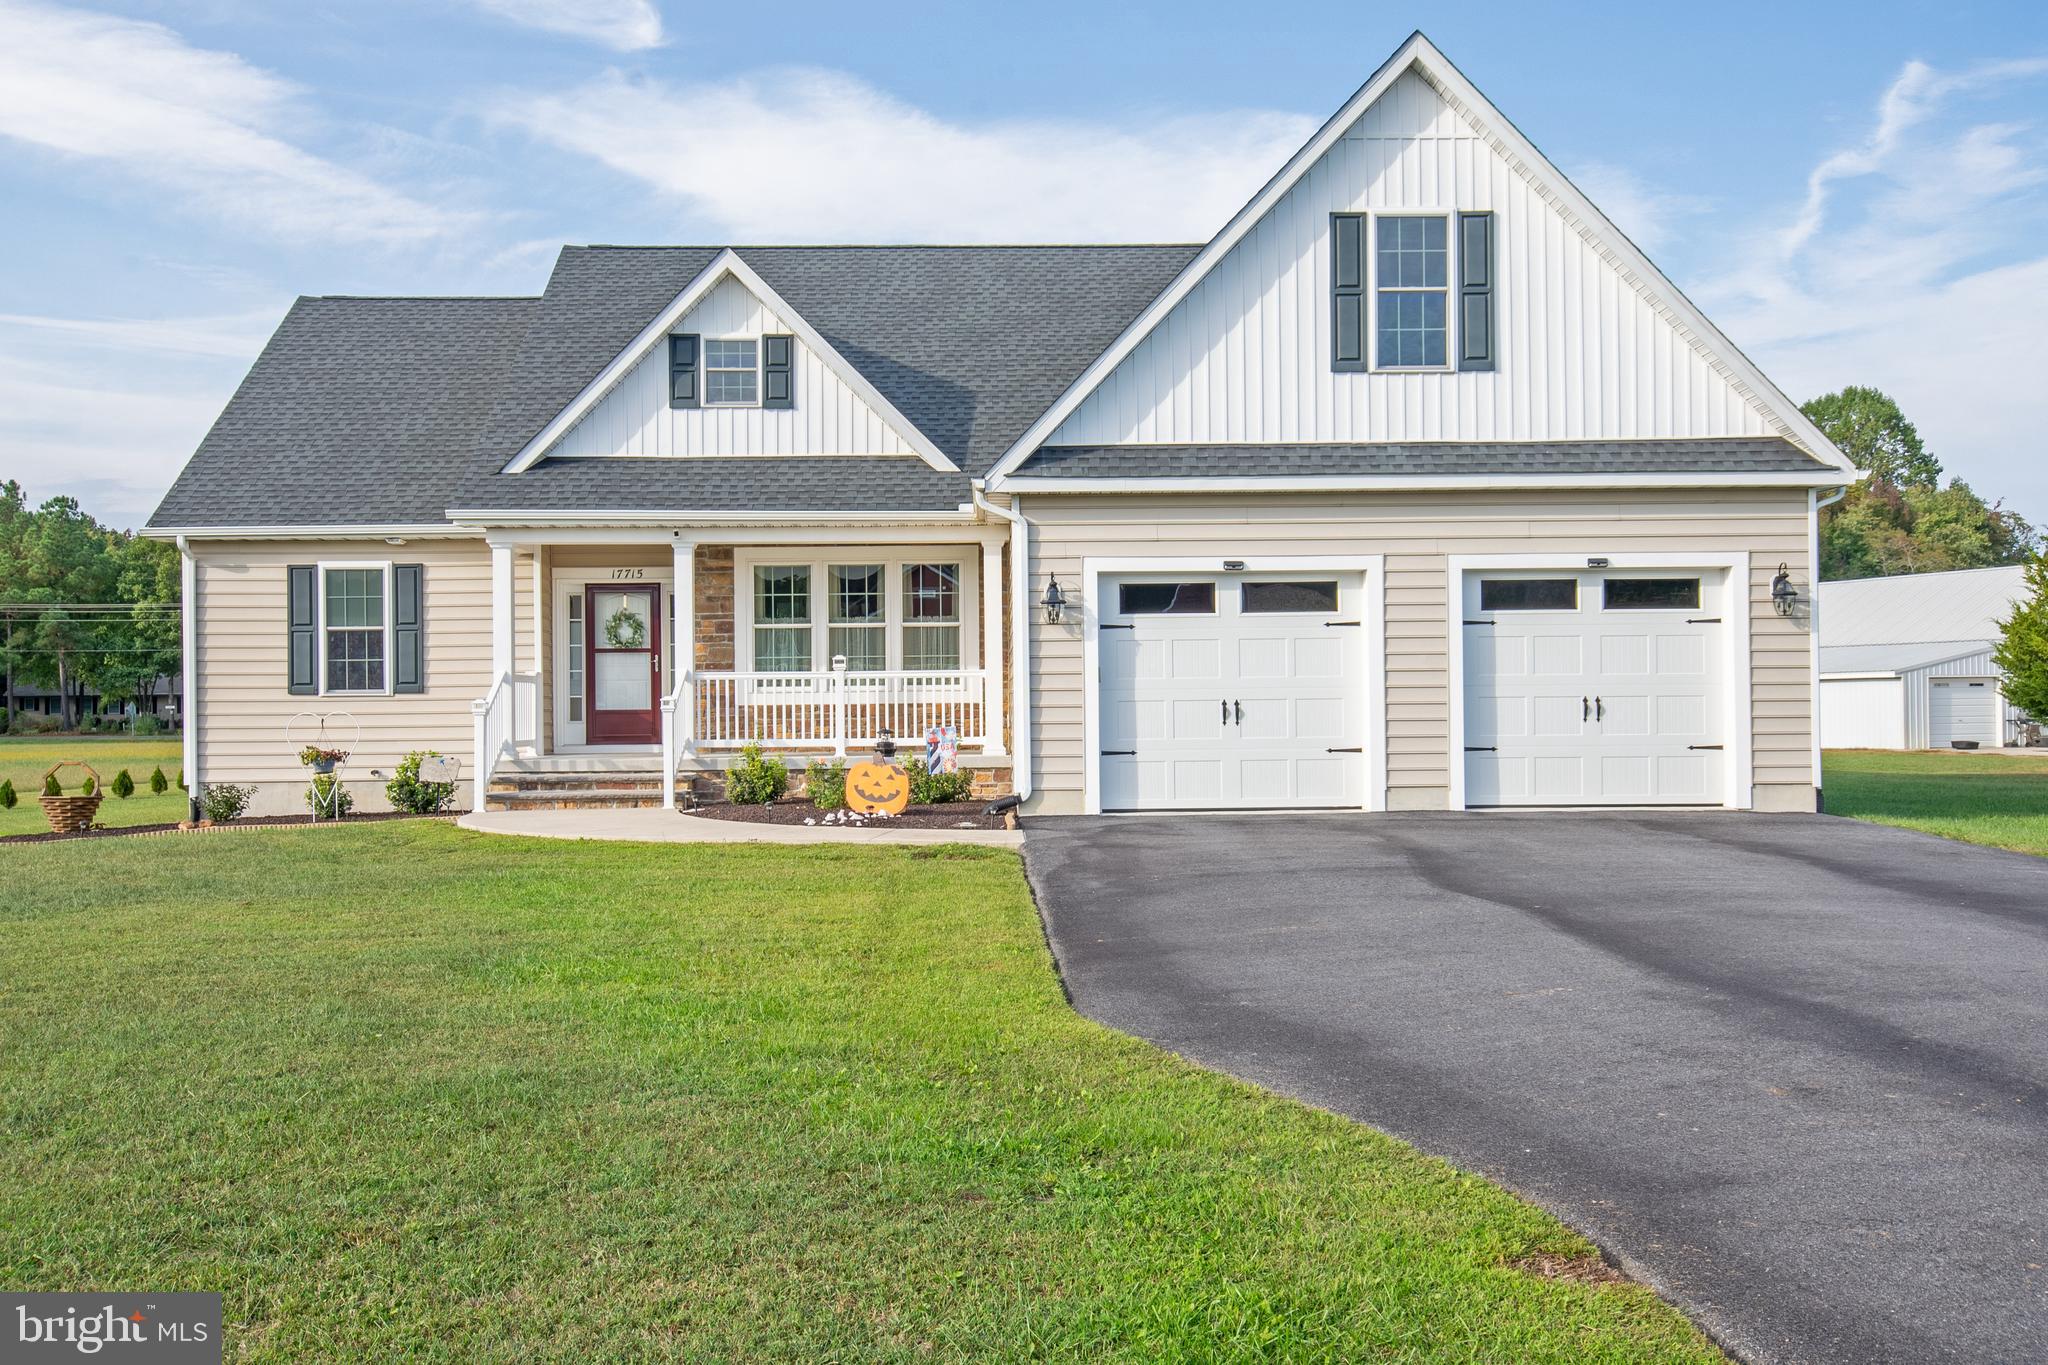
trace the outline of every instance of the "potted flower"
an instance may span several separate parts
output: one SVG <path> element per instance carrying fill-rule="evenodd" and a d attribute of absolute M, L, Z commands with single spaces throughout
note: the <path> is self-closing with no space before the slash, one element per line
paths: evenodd
<path fill-rule="evenodd" d="M 299 754 L 300 762 L 318 775 L 332 774 L 339 763 L 346 759 L 348 755 L 347 751 L 308 745 Z"/>
<path fill-rule="evenodd" d="M 45 773 L 43 791 L 39 798 L 54 834 L 82 833 L 90 828 L 103 797 L 97 772 L 83 761 L 67 760 L 55 764 Z M 62 769 L 71 766 L 83 767 L 88 775 L 78 794 L 66 795 L 56 775 Z"/>

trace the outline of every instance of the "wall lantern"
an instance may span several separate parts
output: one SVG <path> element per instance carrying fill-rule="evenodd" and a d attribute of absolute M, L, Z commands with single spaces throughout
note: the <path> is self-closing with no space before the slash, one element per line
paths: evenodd
<path fill-rule="evenodd" d="M 1049 576 L 1048 585 L 1042 599 L 1042 604 L 1045 624 L 1056 625 L 1060 623 L 1067 599 L 1055 576 Z"/>
<path fill-rule="evenodd" d="M 1782 617 L 1788 617 L 1792 615 L 1798 601 L 1798 594 L 1792 584 L 1787 565 L 1781 562 L 1771 584 L 1771 597 L 1776 613 Z"/>

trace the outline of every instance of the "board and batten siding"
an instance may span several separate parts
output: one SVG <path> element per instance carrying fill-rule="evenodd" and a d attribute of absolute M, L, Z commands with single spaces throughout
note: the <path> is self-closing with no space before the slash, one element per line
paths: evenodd
<path fill-rule="evenodd" d="M 373 768 L 386 776 L 408 751 L 430 749 L 461 758 L 466 780 L 474 744 L 470 703 L 485 694 L 492 681 L 490 552 L 481 540 L 415 540 L 397 547 L 380 540 L 309 542 L 204 542 L 195 544 L 198 782 L 254 785 L 250 814 L 303 814 L 307 772 L 298 762 L 296 748 L 317 738 L 310 720 L 288 727 L 296 713 L 331 714 L 326 742 L 351 749 L 342 777 L 359 810 L 386 810 L 382 780 L 370 777 Z M 289 565 L 344 561 L 423 564 L 423 626 L 426 678 L 422 693 L 384 696 L 293 695 L 288 691 L 287 570 Z M 532 558 L 522 551 L 517 573 L 515 668 L 524 670 L 532 657 Z M 467 781 L 458 790 L 456 806 L 467 806 Z M 358 742 L 354 725 L 337 714 L 346 712 L 362 727 Z"/>
<path fill-rule="evenodd" d="M 550 456 L 641 456 L 838 454 L 918 456 L 885 419 L 798 338 L 793 338 L 793 406 L 787 410 L 752 407 L 671 408 L 669 399 L 670 373 L 667 346 L 656 346 L 549 451 Z M 736 279 L 724 278 L 671 330 L 709 338 L 751 338 L 793 330 Z"/>
<path fill-rule="evenodd" d="M 1449 801 L 1450 709 L 1462 695 L 1449 670 L 1450 593 L 1448 555 L 1749 553 L 1752 671 L 1749 700 L 1754 804 L 1759 810 L 1813 810 L 1810 618 L 1775 615 L 1769 585 L 1781 561 L 1799 584 L 1808 582 L 1805 490 L 1731 490 L 1723 492 L 1276 494 L 1217 497 L 1043 496 L 1021 500 L 1032 525 L 1031 582 L 1040 586 L 1053 573 L 1071 590 L 1083 581 L 1083 560 L 1093 557 L 1224 557 L 1385 555 L 1387 805 L 1392 809 L 1444 809 Z M 1053 627 L 1033 613 L 1031 709 L 1035 814 L 1078 813 L 1083 805 L 1084 721 L 1082 618 L 1091 603 Z"/>
<path fill-rule="evenodd" d="M 1046 441 L 1053 445 L 1274 442 L 1521 441 L 1782 435 L 1765 413 L 1634 280 L 1419 75 L 1411 70 L 1388 90 Z M 1492 211 L 1498 280 L 1495 296 L 1498 369 L 1492 372 L 1331 373 L 1331 212 Z"/>

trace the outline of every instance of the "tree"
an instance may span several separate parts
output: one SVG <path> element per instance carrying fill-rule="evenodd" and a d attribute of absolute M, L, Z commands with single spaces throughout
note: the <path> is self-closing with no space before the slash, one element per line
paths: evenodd
<path fill-rule="evenodd" d="M 2025 577 L 2027 596 L 2001 625 L 2002 639 L 1993 652 L 1995 662 L 2005 676 L 2004 691 L 2009 701 L 2035 718 L 2048 718 L 2048 556 L 2037 555 L 2028 565 Z"/>
<path fill-rule="evenodd" d="M 2025 562 L 2040 545 L 2040 536 L 2028 521 L 1998 503 L 1986 503 L 1967 483 L 1953 477 L 1942 487 L 1942 467 L 1921 441 L 1916 429 L 1889 396 L 1872 388 L 1852 386 L 1807 402 L 1802 409 L 1870 477 L 1821 513 L 1821 578 L 1829 580 L 1938 571 Z"/>

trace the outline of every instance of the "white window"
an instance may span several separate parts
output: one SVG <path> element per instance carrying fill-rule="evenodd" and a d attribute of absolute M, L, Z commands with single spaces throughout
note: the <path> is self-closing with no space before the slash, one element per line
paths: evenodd
<path fill-rule="evenodd" d="M 705 386 L 704 399 L 707 406 L 751 406 L 759 403 L 759 345 L 756 339 L 707 339 L 703 341 Z"/>
<path fill-rule="evenodd" d="M 361 693 L 380 694 L 388 692 L 388 661 L 390 654 L 390 568 L 389 564 L 321 566 L 321 671 L 323 693 Z"/>
<path fill-rule="evenodd" d="M 835 657 L 844 657 L 849 673 L 959 671 L 977 646 L 973 616 L 965 600 L 974 588 L 974 559 L 929 551 L 866 550 L 806 563 L 790 563 L 779 552 L 767 552 L 743 572 L 752 601 L 740 603 L 740 619 L 748 624 L 749 638 L 741 642 L 741 655 L 756 672 L 825 672 Z"/>
<path fill-rule="evenodd" d="M 1375 219 L 1375 365 L 1381 369 L 1440 369 L 1448 365 L 1448 221 L 1445 215 L 1380 216 Z"/>

